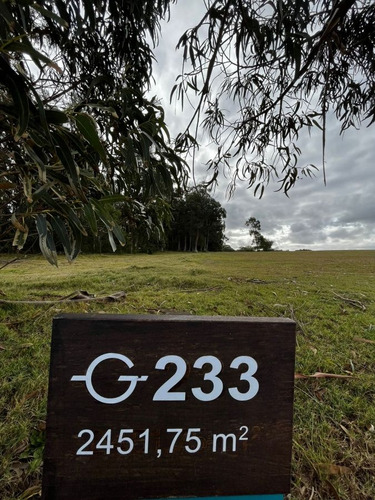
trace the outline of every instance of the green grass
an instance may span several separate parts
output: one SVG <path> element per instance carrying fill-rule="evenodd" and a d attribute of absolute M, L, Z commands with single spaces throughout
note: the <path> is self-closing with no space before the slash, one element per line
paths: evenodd
<path fill-rule="evenodd" d="M 174 314 L 289 317 L 297 321 L 297 349 L 296 372 L 307 375 L 322 372 L 354 376 L 350 379 L 314 378 L 296 380 L 291 500 L 371 500 L 375 498 L 375 324 L 375 251 L 352 252 L 296 252 L 197 254 L 166 253 L 154 255 L 82 256 L 70 266 L 62 257 L 58 269 L 53 268 L 40 257 L 22 258 L 0 270 L 0 299 L 9 301 L 30 300 L 56 300 L 81 289 L 100 296 L 120 291 L 126 291 L 126 298 L 118 302 L 65 303 L 40 305 L 0 303 L 0 499 L 5 500 L 39 498 L 46 409 L 46 397 L 49 361 L 49 347 L 52 317 L 61 312 L 93 313 Z M 11 257 L 0 255 L 0 266 Z"/>

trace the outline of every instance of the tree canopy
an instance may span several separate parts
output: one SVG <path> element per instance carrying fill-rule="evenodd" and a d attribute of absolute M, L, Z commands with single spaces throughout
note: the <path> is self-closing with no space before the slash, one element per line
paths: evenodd
<path fill-rule="evenodd" d="M 22 249 L 30 233 L 37 231 L 41 250 L 51 263 L 56 263 L 56 241 L 62 244 L 69 261 L 79 253 L 81 237 L 89 231 L 97 233 L 99 224 L 105 225 L 112 248 L 119 242 L 124 245 L 127 238 L 111 215 L 111 204 L 121 202 L 128 217 L 134 220 L 148 219 L 146 206 L 154 203 L 159 206 L 170 199 L 175 185 L 185 181 L 185 164 L 180 158 L 177 146 L 172 145 L 164 119 L 164 111 L 155 98 L 147 99 L 144 94 L 151 77 L 152 51 L 145 36 L 156 42 L 161 19 L 168 15 L 170 0 L 100 0 L 42 1 L 25 0 L 16 2 L 5 0 L 0 3 L 0 230 L 3 240 L 9 235 L 18 249 Z"/>
<path fill-rule="evenodd" d="M 219 202 L 212 197 L 203 186 L 199 186 L 189 190 L 184 196 L 176 197 L 172 205 L 172 220 L 169 232 L 169 238 L 168 247 L 170 250 L 183 251 L 220 251 L 223 249 L 226 212 Z"/>
<path fill-rule="evenodd" d="M 219 172 L 231 173 L 231 191 L 239 179 L 246 179 L 257 195 L 262 195 L 265 187 L 273 177 L 280 182 L 280 189 L 287 193 L 301 174 L 312 176 L 314 165 L 299 165 L 301 151 L 298 142 L 301 131 L 315 126 L 322 130 L 322 158 L 323 172 L 325 164 L 326 118 L 329 112 L 334 113 L 341 124 L 341 132 L 350 127 L 359 127 L 361 123 L 373 124 L 375 119 L 375 3 L 371 0 L 246 0 L 207 0 L 205 13 L 199 23 L 181 36 L 178 46 L 183 49 L 183 70 L 171 92 L 181 101 L 193 93 L 199 100 L 183 139 L 196 138 L 197 132 L 203 126 L 217 146 L 217 155 L 208 162 L 215 181 Z"/>

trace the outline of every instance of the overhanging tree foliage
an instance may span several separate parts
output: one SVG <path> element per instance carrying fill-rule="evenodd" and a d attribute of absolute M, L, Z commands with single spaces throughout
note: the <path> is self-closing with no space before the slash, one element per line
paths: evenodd
<path fill-rule="evenodd" d="M 12 237 L 14 246 L 22 250 L 30 233 L 37 231 L 41 250 L 50 262 L 56 264 L 56 242 L 61 243 L 69 261 L 79 253 L 81 237 L 91 231 L 96 235 L 99 223 L 105 225 L 112 248 L 118 243 L 126 244 L 126 236 L 111 215 L 113 202 L 121 203 L 123 211 L 131 220 L 149 220 L 145 205 L 154 203 L 163 207 L 172 194 L 174 185 L 185 180 L 185 165 L 178 155 L 178 148 L 171 146 L 163 110 L 155 99 L 146 99 L 144 91 L 151 77 L 152 50 L 146 41 L 147 33 L 155 43 L 157 39 L 160 19 L 168 15 L 169 0 L 101 0 L 41 1 L 37 3 L 32 0 L 13 1 L 3 0 L 0 4 L 0 224 L 1 241 Z"/>
<path fill-rule="evenodd" d="M 198 102 L 188 128 L 181 140 L 195 138 L 202 124 L 217 145 L 217 154 L 208 164 L 215 180 L 220 171 L 228 169 L 232 174 L 231 190 L 235 189 L 236 179 L 246 179 L 257 195 L 262 195 L 265 187 L 272 178 L 277 178 L 281 184 L 280 189 L 286 193 L 295 183 L 300 174 L 311 175 L 313 165 L 299 166 L 300 149 L 297 141 L 302 129 L 318 126 L 322 131 L 323 171 L 325 162 L 326 118 L 328 112 L 334 112 L 341 125 L 341 132 L 350 127 L 357 127 L 364 121 L 371 125 L 375 119 L 375 3 L 370 0 L 271 0 L 206 0 L 207 10 L 200 22 L 181 37 L 179 47 L 183 49 L 184 67 L 172 92 L 183 103 L 184 96 L 192 92 L 198 96 Z"/>

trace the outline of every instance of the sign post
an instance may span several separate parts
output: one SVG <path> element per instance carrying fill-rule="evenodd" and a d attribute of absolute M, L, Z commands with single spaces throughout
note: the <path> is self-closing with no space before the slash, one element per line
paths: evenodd
<path fill-rule="evenodd" d="M 290 487 L 290 475 L 295 342 L 295 323 L 288 319 L 177 316 L 63 315 L 54 320 L 52 341 L 43 491 L 43 500 L 124 500 L 202 497 L 246 497 L 250 499 L 281 500 Z"/>

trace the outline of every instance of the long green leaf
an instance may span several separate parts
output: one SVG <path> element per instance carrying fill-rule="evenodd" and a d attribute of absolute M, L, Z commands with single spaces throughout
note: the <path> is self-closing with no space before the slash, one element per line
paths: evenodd
<path fill-rule="evenodd" d="M 48 122 L 47 122 L 45 110 L 43 103 L 38 93 L 35 88 L 31 85 L 30 89 L 32 92 L 37 103 L 39 114 L 40 121 L 45 133 L 48 138 L 47 144 L 52 143 L 53 141 L 50 130 Z"/>
<path fill-rule="evenodd" d="M 141 146 L 142 156 L 143 160 L 148 161 L 146 162 L 150 161 L 150 148 L 152 144 L 152 141 L 150 141 L 149 137 L 143 132 L 142 131 L 139 137 L 139 141 Z"/>
<path fill-rule="evenodd" d="M 95 212 L 91 204 L 86 204 L 83 208 L 84 214 L 92 232 L 96 237 L 98 234 L 98 229 L 97 220 L 95 214 Z"/>
<path fill-rule="evenodd" d="M 107 209 L 108 204 L 103 203 L 97 200 L 92 200 L 92 204 L 95 206 L 98 216 L 107 228 L 109 240 L 113 251 L 115 251 L 117 247 L 114 238 L 114 235 L 122 246 L 125 246 L 126 242 L 125 236 L 120 226 L 116 223 L 111 215 Z"/>
<path fill-rule="evenodd" d="M 61 68 L 54 62 L 48 57 L 42 53 L 36 50 L 31 44 L 23 43 L 13 41 L 2 46 L 4 47 L 0 47 L 0 50 L 4 52 L 12 52 L 25 53 L 29 55 L 33 59 L 34 63 L 40 66 L 40 62 L 43 62 L 49 66 L 53 68 L 60 73 L 62 72 Z"/>
<path fill-rule="evenodd" d="M 55 21 L 63 27 L 66 28 L 69 26 L 68 22 L 53 12 L 44 8 L 40 5 L 36 3 L 32 4 L 31 3 L 31 7 L 38 11 L 41 14 L 45 17 L 47 17 Z"/>
<path fill-rule="evenodd" d="M 34 202 L 41 198 L 43 201 L 44 194 L 48 192 L 48 190 L 55 184 L 52 182 L 47 182 L 49 183 L 45 183 L 35 191 L 33 193 L 32 197 Z"/>
<path fill-rule="evenodd" d="M 48 262 L 53 265 L 58 266 L 57 259 L 57 254 L 53 238 L 48 228 L 46 218 L 43 214 L 38 214 L 36 217 L 36 224 L 39 237 L 39 245 L 42 253 Z"/>
<path fill-rule="evenodd" d="M 15 106 L 17 110 L 18 125 L 14 137 L 17 142 L 26 130 L 28 126 L 30 114 L 29 103 L 25 88 L 20 88 L 19 82 L 14 79 L 9 75 L 5 75 L 8 88 L 13 100 Z"/>
<path fill-rule="evenodd" d="M 67 258 L 70 263 L 71 261 L 72 247 L 70 238 L 67 230 L 63 220 L 59 216 L 55 216 L 51 218 L 51 223 L 52 227 L 57 235 L 59 240 L 63 246 L 64 251 Z"/>
<path fill-rule="evenodd" d="M 59 131 L 62 136 L 69 144 L 71 150 L 75 150 L 79 155 L 79 157 L 84 158 L 87 156 L 87 153 L 85 145 L 81 139 L 81 137 L 76 133 L 74 133 L 68 130 L 64 127 L 59 127 Z"/>
<path fill-rule="evenodd" d="M 72 244 L 71 261 L 72 261 L 78 256 L 81 251 L 82 243 L 82 233 L 79 231 L 73 226 L 72 228 L 73 234 Z"/>
<path fill-rule="evenodd" d="M 69 174 L 75 186 L 79 186 L 80 182 L 79 180 L 77 167 L 68 145 L 64 138 L 57 131 L 52 133 L 56 148 L 56 152 L 63 165 Z"/>
<path fill-rule="evenodd" d="M 39 176 L 41 180 L 44 184 L 47 180 L 46 167 L 44 163 L 41 159 L 36 153 L 30 145 L 25 142 L 24 147 L 26 152 L 35 163 L 38 167 L 39 171 Z"/>
<path fill-rule="evenodd" d="M 48 229 L 47 232 L 47 239 L 46 243 L 47 243 L 48 252 L 50 252 L 51 259 L 51 263 L 57 267 L 58 267 L 57 257 L 57 253 L 54 240 L 52 232 Z"/>
<path fill-rule="evenodd" d="M 5 1 L 0 1 L 0 15 L 5 19 L 9 26 L 13 28 L 16 23 L 15 19 L 12 16 L 10 12 L 7 8 L 4 2 Z"/>
<path fill-rule="evenodd" d="M 100 139 L 97 131 L 96 124 L 93 118 L 89 115 L 85 113 L 76 113 L 73 117 L 76 123 L 78 129 L 94 149 L 101 157 L 102 161 L 107 162 L 107 157 L 106 152 Z"/>
<path fill-rule="evenodd" d="M 28 203 L 32 203 L 33 202 L 32 187 L 32 179 L 30 176 L 26 175 L 24 175 L 22 179 L 22 181 L 24 193 L 27 199 Z"/>
<path fill-rule="evenodd" d="M 112 231 L 109 228 L 108 231 L 108 236 L 111 247 L 114 253 L 117 249 L 117 246 L 114 239 Z"/>
<path fill-rule="evenodd" d="M 155 120 L 150 120 L 140 124 L 140 129 L 145 132 L 146 132 L 147 136 L 152 140 L 151 138 L 156 134 L 157 130 L 156 123 L 155 125 Z"/>
<path fill-rule="evenodd" d="M 113 233 L 121 244 L 121 246 L 125 246 L 126 242 L 126 240 L 123 232 L 121 228 L 117 223 L 116 225 L 114 225 L 112 229 Z"/>
<path fill-rule="evenodd" d="M 121 152 L 123 157 L 124 157 L 126 163 L 126 167 L 130 167 L 135 168 L 137 167 L 137 161 L 136 154 L 133 141 L 130 137 L 125 137 L 123 141 L 124 145 L 124 147 Z"/>
<path fill-rule="evenodd" d="M 68 207 L 66 211 L 70 220 L 74 225 L 79 232 L 83 235 L 86 236 L 88 235 L 86 229 L 85 229 L 76 213 L 69 207 Z"/>

